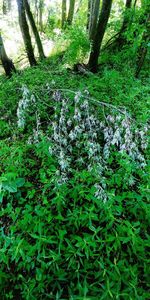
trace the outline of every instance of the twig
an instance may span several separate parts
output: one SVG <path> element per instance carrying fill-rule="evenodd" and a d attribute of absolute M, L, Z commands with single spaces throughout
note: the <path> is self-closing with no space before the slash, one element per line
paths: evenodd
<path fill-rule="evenodd" d="M 102 51 L 106 50 L 109 47 L 112 45 L 113 42 L 112 40 L 120 34 L 120 31 L 118 32 L 110 38 L 102 48 Z M 112 42 L 111 41 L 112 41 Z M 110 42 L 111 42 L 111 43 Z"/>

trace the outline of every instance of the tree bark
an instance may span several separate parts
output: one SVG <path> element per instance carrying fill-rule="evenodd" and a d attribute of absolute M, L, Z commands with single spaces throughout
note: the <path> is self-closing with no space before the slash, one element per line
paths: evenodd
<path fill-rule="evenodd" d="M 138 50 L 137 58 L 137 62 L 136 65 L 137 65 L 135 74 L 136 78 L 138 77 L 143 66 L 146 56 L 148 48 L 148 44 L 150 43 L 150 11 L 147 16 L 145 30 L 143 34 L 142 41 L 140 46 Z"/>
<path fill-rule="evenodd" d="M 12 0 L 7 0 L 8 4 L 8 10 L 10 13 L 12 5 Z"/>
<path fill-rule="evenodd" d="M 135 0 L 133 6 L 135 9 L 137 2 L 137 0 Z"/>
<path fill-rule="evenodd" d="M 122 48 L 126 41 L 126 39 L 124 35 L 128 27 L 130 20 L 128 14 L 129 9 L 131 9 L 132 4 L 132 0 L 126 0 L 125 10 L 123 22 L 120 30 L 118 33 L 117 37 L 113 43 L 112 46 L 112 48 Z"/>
<path fill-rule="evenodd" d="M 68 14 L 67 23 L 68 25 L 72 25 L 74 13 L 75 5 L 75 0 L 70 0 L 69 10 Z"/>
<path fill-rule="evenodd" d="M 76 15 L 79 11 L 82 5 L 82 1 L 84 0 L 79 0 L 77 8 L 75 13 Z"/>
<path fill-rule="evenodd" d="M 98 21 L 99 12 L 100 4 L 100 0 L 94 0 L 93 2 L 92 9 L 90 15 L 91 15 L 90 17 L 90 21 L 89 36 L 90 40 L 94 40 L 96 29 Z"/>
<path fill-rule="evenodd" d="M 3 4 L 2 7 L 4 16 L 5 15 L 7 14 L 7 1 L 5 0 L 3 0 Z"/>
<path fill-rule="evenodd" d="M 89 33 L 90 24 L 90 20 L 91 10 L 92 4 L 92 0 L 88 0 L 88 4 L 87 13 L 87 30 Z"/>
<path fill-rule="evenodd" d="M 1 34 L 0 32 L 0 59 L 2 62 L 3 67 L 5 71 L 7 77 L 8 75 L 9 79 L 11 77 L 13 72 L 17 72 L 16 71 L 15 67 L 11 59 L 9 59 L 6 53 L 3 41 Z"/>
<path fill-rule="evenodd" d="M 36 65 L 36 60 L 35 58 L 33 49 L 30 35 L 29 30 L 28 24 L 26 19 L 24 3 L 23 4 L 23 0 L 17 0 L 18 9 L 19 19 L 19 23 L 23 38 L 27 54 L 30 65 L 32 66 Z"/>
<path fill-rule="evenodd" d="M 67 5 L 66 0 L 62 0 L 62 25 L 61 25 L 63 29 L 65 27 L 66 21 L 66 17 Z"/>
<path fill-rule="evenodd" d="M 41 32 L 43 32 L 43 10 L 44 4 L 43 0 L 40 0 L 39 3 L 39 27 Z"/>
<path fill-rule="evenodd" d="M 95 72 L 97 72 L 98 66 L 98 60 L 100 52 L 100 50 L 102 42 L 107 25 L 111 9 L 112 4 L 112 0 L 103 0 L 102 5 L 102 7 L 99 18 L 95 35 L 93 42 L 93 46 L 90 54 L 89 63 L 88 63 L 90 71 Z"/>
<path fill-rule="evenodd" d="M 43 47 L 41 41 L 40 36 L 35 23 L 33 15 L 30 9 L 30 4 L 29 6 L 28 0 L 24 0 L 24 4 L 26 12 L 27 15 L 32 29 L 36 42 L 39 54 L 39 56 L 41 60 L 45 58 Z"/>
<path fill-rule="evenodd" d="M 3 4 L 2 7 L 4 16 L 5 15 L 7 15 L 7 13 L 11 11 L 11 0 L 3 0 Z"/>
<path fill-rule="evenodd" d="M 127 15 L 128 11 L 131 7 L 132 3 L 132 0 L 126 0 L 125 14 L 124 18 L 120 32 L 120 39 L 122 35 L 126 30 L 128 26 L 129 20 L 129 19 Z"/>
<path fill-rule="evenodd" d="M 39 14 L 38 5 L 38 1 L 35 0 L 34 11 L 35 18 L 36 20 L 36 24 L 39 25 L 39 21 L 38 23 L 39 18 Z"/>

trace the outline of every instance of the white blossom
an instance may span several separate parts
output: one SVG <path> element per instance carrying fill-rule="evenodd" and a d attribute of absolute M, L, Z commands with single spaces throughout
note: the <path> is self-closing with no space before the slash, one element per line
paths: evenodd
<path fill-rule="evenodd" d="M 36 102 L 35 97 L 31 94 L 30 96 L 30 92 L 26 86 L 24 85 L 22 88 L 22 99 L 19 100 L 17 111 L 17 119 L 18 117 L 17 123 L 19 128 L 24 129 L 26 122 L 26 117 L 27 111 L 30 106 L 31 105 Z"/>
<path fill-rule="evenodd" d="M 58 167 L 56 174 L 57 184 L 62 184 L 67 183 L 71 175 L 75 171 L 79 171 L 85 168 L 95 176 L 95 189 L 96 187 L 95 197 L 101 201 L 106 202 L 108 198 L 108 194 L 106 182 L 104 175 L 105 173 L 110 167 L 107 161 L 111 156 L 113 151 L 124 154 L 124 153 L 140 167 L 143 168 L 146 164 L 143 152 L 146 148 L 148 143 L 146 135 L 148 130 L 148 126 L 136 128 L 133 125 L 130 116 L 126 114 L 116 113 L 113 111 L 107 115 L 101 108 L 104 115 L 104 120 L 102 121 L 97 117 L 98 113 L 94 111 L 89 104 L 88 99 L 84 100 L 84 93 L 79 92 L 75 94 L 74 100 L 65 99 L 65 98 L 60 91 L 55 91 L 53 94 L 53 99 L 57 102 L 56 105 L 55 115 L 51 124 L 52 130 L 52 135 L 48 137 L 51 145 L 49 148 L 49 154 L 54 155 L 57 161 Z M 17 111 L 18 121 L 18 126 L 24 128 L 26 120 L 26 114 L 31 104 L 36 104 L 36 97 L 30 93 L 28 89 L 24 86 L 23 91 L 23 97 L 19 102 Z M 33 135 L 29 138 L 28 142 L 34 142 L 38 143 L 40 134 L 42 135 L 40 119 L 40 113 L 36 112 L 36 127 L 33 131 Z M 134 177 L 129 176 L 128 181 L 129 186 L 134 185 Z M 69 101 L 72 101 L 71 105 Z"/>

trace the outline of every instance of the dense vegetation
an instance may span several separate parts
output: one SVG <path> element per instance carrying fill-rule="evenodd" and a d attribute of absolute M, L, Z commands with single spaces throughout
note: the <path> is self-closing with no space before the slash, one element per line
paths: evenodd
<path fill-rule="evenodd" d="M 0 41 L 0 59 L 6 74 L 1 69 L 0 84 L 0 221 L 1 228 L 0 239 L 0 299 L 33 299 L 90 300 L 94 299 L 143 300 L 150 300 L 149 236 L 150 216 L 149 189 L 149 146 L 148 142 L 150 86 L 150 50 L 149 20 L 150 10 L 149 1 L 85 1 L 54 1 L 51 5 L 46 1 L 0 1 L 2 18 Z M 17 53 L 6 47 L 13 37 L 9 35 L 9 29 L 22 32 L 23 39 L 17 47 Z M 54 45 L 50 55 L 48 54 L 50 42 Z M 28 28 L 30 23 L 33 35 Z"/>

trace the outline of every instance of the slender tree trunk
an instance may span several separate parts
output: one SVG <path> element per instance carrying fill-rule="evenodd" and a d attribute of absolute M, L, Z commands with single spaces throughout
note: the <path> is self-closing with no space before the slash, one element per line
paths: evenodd
<path fill-rule="evenodd" d="M 30 9 L 30 4 L 29 6 L 28 0 L 24 0 L 24 4 L 26 12 L 27 15 L 32 29 L 36 42 L 39 54 L 39 56 L 41 60 L 45 58 L 43 47 L 41 41 L 40 36 L 35 23 L 33 15 Z"/>
<path fill-rule="evenodd" d="M 65 26 L 66 21 L 66 17 L 67 5 L 66 0 L 62 0 L 62 28 L 66 27 Z"/>
<path fill-rule="evenodd" d="M 92 4 L 92 0 L 88 0 L 88 4 L 87 13 L 87 30 L 89 33 L 90 24 L 90 20 L 91 10 Z"/>
<path fill-rule="evenodd" d="M 133 15 L 128 15 L 128 12 L 130 8 L 131 10 L 133 0 L 126 0 L 125 10 L 124 15 L 124 17 L 120 31 L 108 40 L 104 48 L 102 49 L 105 49 L 109 47 L 113 50 L 117 49 L 117 50 L 122 48 L 123 46 L 127 41 L 127 39 L 125 37 L 125 33 L 129 25 L 132 24 L 134 16 L 134 12 L 131 14 Z M 136 7 L 137 0 L 135 0 L 133 4 L 133 11 L 134 11 Z"/>
<path fill-rule="evenodd" d="M 12 0 L 7 0 L 8 12 L 12 11 L 11 10 L 12 4 Z"/>
<path fill-rule="evenodd" d="M 73 18 L 74 14 L 75 4 L 75 0 L 70 0 L 69 10 L 68 14 L 67 23 L 68 25 L 72 25 Z"/>
<path fill-rule="evenodd" d="M 79 11 L 81 7 L 82 3 L 83 0 L 79 0 L 77 8 L 75 13 L 76 15 Z"/>
<path fill-rule="evenodd" d="M 11 11 L 11 0 L 3 0 L 3 4 L 2 7 L 4 16 L 5 15 L 9 12 Z"/>
<path fill-rule="evenodd" d="M 113 43 L 113 48 L 120 48 L 126 43 L 126 39 L 124 35 L 128 27 L 130 20 L 128 13 L 129 9 L 131 9 L 132 4 L 132 0 L 126 0 L 125 10 L 123 22 L 120 30 L 115 41 Z"/>
<path fill-rule="evenodd" d="M 137 64 L 135 76 L 138 77 L 143 66 L 146 56 L 148 48 L 148 44 L 150 43 L 150 14 L 149 12 L 146 20 L 146 22 L 145 31 L 144 31 L 141 44 L 138 50 L 137 59 L 137 61 L 136 66 Z"/>
<path fill-rule="evenodd" d="M 126 0 L 125 14 L 124 18 L 120 32 L 120 36 L 126 31 L 127 27 L 128 27 L 129 19 L 127 15 L 128 11 L 131 7 L 132 3 L 132 0 Z"/>
<path fill-rule="evenodd" d="M 7 1 L 5 0 L 3 0 L 3 4 L 2 7 L 4 16 L 5 15 L 7 14 Z"/>
<path fill-rule="evenodd" d="M 97 72 L 98 66 L 98 60 L 100 52 L 100 50 L 102 42 L 107 25 L 111 9 L 112 4 L 112 0 L 103 0 L 102 5 L 102 7 L 99 18 L 95 35 L 93 42 L 93 46 L 90 54 L 89 63 L 89 69 L 93 72 Z"/>
<path fill-rule="evenodd" d="M 13 72 L 17 72 L 16 71 L 15 67 L 11 59 L 9 59 L 6 53 L 3 41 L 1 34 L 0 35 L 0 59 L 2 62 L 3 67 L 5 71 L 7 77 L 8 75 L 9 79 L 11 77 Z"/>
<path fill-rule="evenodd" d="M 17 0 L 18 9 L 19 19 L 19 23 L 21 30 L 25 46 L 26 50 L 30 65 L 32 66 L 36 65 L 36 62 L 33 49 L 30 35 L 29 30 L 28 24 L 26 19 L 24 3 L 23 4 L 23 0 Z"/>
<path fill-rule="evenodd" d="M 43 32 L 43 10 L 44 4 L 43 0 L 40 0 L 39 3 L 39 27 L 41 32 Z"/>
<path fill-rule="evenodd" d="M 137 0 L 135 0 L 133 6 L 135 9 L 137 2 Z"/>
<path fill-rule="evenodd" d="M 91 13 L 90 21 L 89 36 L 90 40 L 94 40 L 94 38 L 95 34 L 98 21 L 99 12 L 100 4 L 100 0 L 94 0 L 93 3 Z"/>
<path fill-rule="evenodd" d="M 39 25 L 39 21 L 38 23 L 39 17 L 38 5 L 38 1 L 35 0 L 35 4 L 34 8 L 35 10 L 34 15 L 35 13 L 36 24 Z"/>
<path fill-rule="evenodd" d="M 95 0 L 91 0 L 89 4 L 89 24 L 88 28 L 89 34 L 90 35 L 91 26 L 93 17 L 93 11 Z"/>

